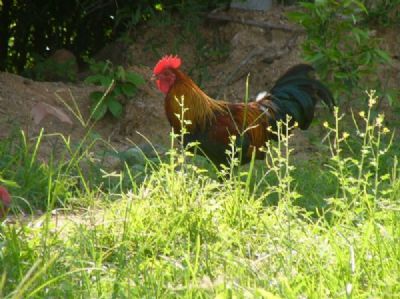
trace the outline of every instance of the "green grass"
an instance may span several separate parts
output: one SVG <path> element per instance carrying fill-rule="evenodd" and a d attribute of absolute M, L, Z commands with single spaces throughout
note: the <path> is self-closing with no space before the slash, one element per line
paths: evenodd
<path fill-rule="evenodd" d="M 167 157 L 142 167 L 126 165 L 120 172 L 108 173 L 90 154 L 93 142 L 87 139 L 74 146 L 64 139 L 65 152 L 57 151 L 49 163 L 39 162 L 36 153 L 43 139 L 53 137 L 44 135 L 33 141 L 18 136 L 0 142 L 0 178 L 14 196 L 15 223 L 5 222 L 0 225 L 0 297 L 9 298 L 298 298 L 396 298 L 400 296 L 400 168 L 397 162 L 398 146 L 390 143 L 390 136 L 379 120 L 366 113 L 358 131 L 348 127 L 349 137 L 341 132 L 339 120 L 328 125 L 324 160 L 317 158 L 301 162 L 291 156 L 290 138 L 283 136 L 280 143 L 270 143 L 267 160 L 236 169 L 234 160 L 219 179 L 205 163 L 193 163 L 191 154 L 175 147 Z M 23 218 L 19 217 L 21 209 L 28 213 L 27 202 L 34 212 Z M 45 212 L 41 216 L 35 212 L 38 208 Z"/>

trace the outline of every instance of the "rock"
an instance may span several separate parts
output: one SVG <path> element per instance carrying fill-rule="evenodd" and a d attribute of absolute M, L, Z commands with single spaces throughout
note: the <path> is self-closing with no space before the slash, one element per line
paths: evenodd
<path fill-rule="evenodd" d="M 71 51 L 64 49 L 58 49 L 47 59 L 43 62 L 39 63 L 35 66 L 34 71 L 38 77 L 43 80 L 50 81 L 75 81 L 77 77 L 78 67 L 77 60 L 75 56 Z"/>
<path fill-rule="evenodd" d="M 272 5 L 272 0 L 253 0 L 241 1 L 236 0 L 231 2 L 231 7 L 236 8 L 250 10 L 254 10 L 267 11 L 271 9 Z"/>

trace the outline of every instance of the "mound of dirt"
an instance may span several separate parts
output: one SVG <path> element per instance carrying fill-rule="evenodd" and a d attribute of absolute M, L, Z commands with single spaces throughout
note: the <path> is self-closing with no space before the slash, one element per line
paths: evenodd
<path fill-rule="evenodd" d="M 87 134 L 89 129 L 98 134 L 118 148 L 125 148 L 131 143 L 141 144 L 147 142 L 143 136 L 150 136 L 150 140 L 155 143 L 166 143 L 169 137 L 169 127 L 164 115 L 162 96 L 147 84 L 142 87 L 132 100 L 127 102 L 124 116 L 120 120 L 107 116 L 94 124 L 92 129 L 92 122 L 88 122 L 90 115 L 90 103 L 89 96 L 91 92 L 99 88 L 82 84 L 76 84 L 56 82 L 36 82 L 16 75 L 5 73 L 0 73 L 0 138 L 8 137 L 15 130 L 23 130 L 28 138 L 35 138 L 43 128 L 45 136 L 41 149 L 42 157 L 45 158 L 48 152 L 54 148 L 54 138 L 53 133 L 60 133 L 66 136 L 70 136 L 72 142 L 78 142 Z M 140 68 L 136 67 L 135 71 L 144 74 L 151 74 L 150 69 L 145 67 Z"/>

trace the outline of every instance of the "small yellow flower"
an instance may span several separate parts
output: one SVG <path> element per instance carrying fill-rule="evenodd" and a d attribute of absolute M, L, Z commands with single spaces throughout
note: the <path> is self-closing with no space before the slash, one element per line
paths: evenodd
<path fill-rule="evenodd" d="M 382 126 L 383 120 L 384 120 L 384 116 L 383 114 L 379 114 L 377 118 L 376 119 L 376 124 L 378 127 Z"/>
<path fill-rule="evenodd" d="M 348 132 L 343 132 L 343 135 L 342 136 L 344 140 L 348 138 L 350 135 Z"/>
<path fill-rule="evenodd" d="M 365 116 L 365 112 L 364 111 L 360 111 L 359 114 L 360 117 L 364 118 Z"/>
<path fill-rule="evenodd" d="M 384 133 L 382 134 L 386 134 L 390 132 L 390 131 L 391 130 L 386 127 L 384 127 L 382 132 Z"/>
<path fill-rule="evenodd" d="M 329 125 L 327 121 L 326 120 L 323 124 L 324 127 L 327 128 L 328 128 Z"/>
<path fill-rule="evenodd" d="M 377 103 L 377 97 L 370 97 L 368 104 L 369 107 L 371 108 L 373 106 Z"/>

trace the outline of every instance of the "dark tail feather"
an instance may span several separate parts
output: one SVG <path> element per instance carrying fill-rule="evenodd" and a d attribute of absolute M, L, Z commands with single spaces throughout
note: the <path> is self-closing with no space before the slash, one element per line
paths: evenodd
<path fill-rule="evenodd" d="M 314 68 L 312 66 L 304 64 L 300 64 L 291 68 L 282 76 L 278 79 L 271 91 L 273 106 L 269 107 L 274 111 L 275 119 L 278 120 L 286 120 L 286 114 L 290 115 L 294 121 L 296 121 L 301 129 L 307 129 L 311 123 L 314 115 L 315 106 L 317 101 L 321 100 L 332 110 L 335 104 L 333 97 L 329 89 L 322 83 L 313 77 Z"/>

